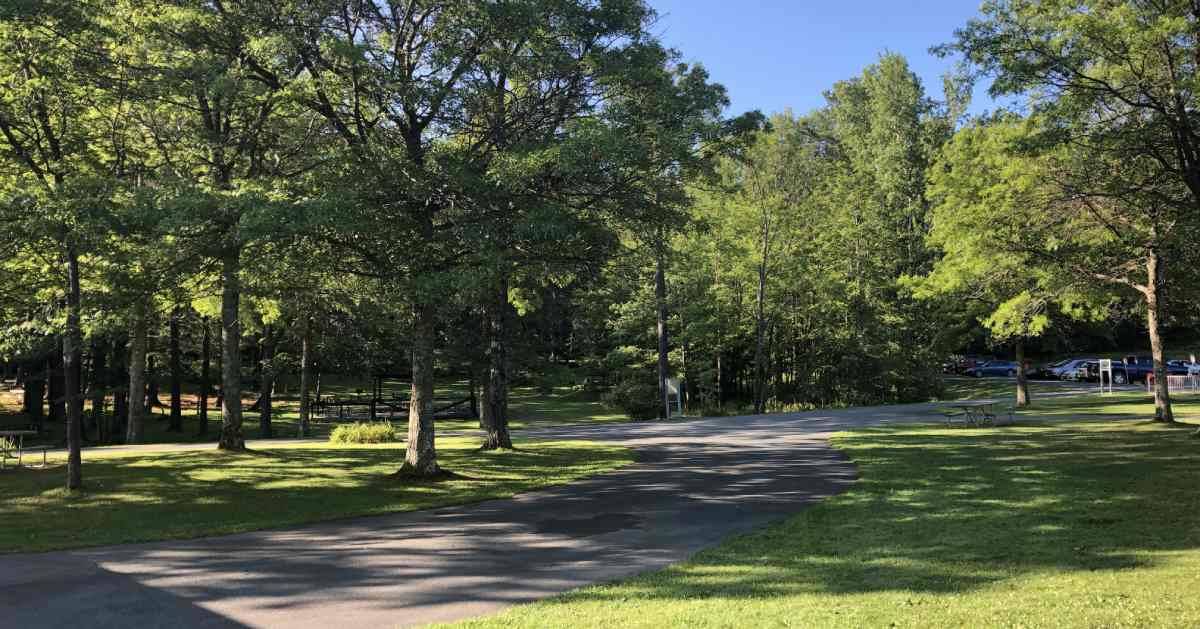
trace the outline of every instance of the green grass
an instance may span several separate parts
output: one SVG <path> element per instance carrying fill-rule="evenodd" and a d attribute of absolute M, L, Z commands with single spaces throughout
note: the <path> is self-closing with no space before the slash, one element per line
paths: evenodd
<path fill-rule="evenodd" d="M 1144 420 L 1150 409 L 1143 398 L 1112 400 L 1055 400 L 1050 409 L 1066 419 L 1037 423 L 1025 416 L 1019 425 L 986 430 L 903 425 L 838 434 L 833 441 L 857 463 L 862 479 L 848 492 L 758 532 L 734 538 L 679 565 L 614 584 L 591 587 L 466 624 L 470 627 L 910 627 L 1072 627 L 1200 626 L 1200 442 L 1186 438 L 1195 426 L 1167 427 Z"/>
<path fill-rule="evenodd" d="M 594 422 L 612 422 L 629 421 L 621 412 L 605 407 L 594 394 L 563 387 L 548 393 L 539 392 L 532 387 L 514 387 L 510 393 L 510 427 L 516 430 L 533 427 Z M 216 400 L 210 400 L 208 435 L 202 437 L 197 435 L 198 422 L 195 408 L 185 402 L 183 410 L 184 432 L 168 432 L 167 408 L 154 408 L 144 426 L 144 443 L 181 443 L 216 442 L 222 417 L 220 409 L 211 406 Z M 274 399 L 272 427 L 276 438 L 294 438 L 298 435 L 299 403 L 294 387 L 287 393 L 278 393 Z M 0 404 L 0 427 L 25 427 L 27 420 L 16 412 L 19 407 L 16 394 L 12 393 L 7 404 Z M 364 388 L 369 391 L 370 383 L 340 382 L 322 385 L 322 396 L 352 396 Z M 437 422 L 438 431 L 478 431 L 478 419 L 444 419 Z M 61 445 L 65 439 L 63 426 L 46 422 L 46 432 L 28 443 Z M 246 439 L 260 439 L 259 414 L 254 411 L 244 411 L 243 432 Z M 450 382 L 439 388 L 436 395 L 440 398 L 458 398 L 466 395 L 466 383 Z M 310 426 L 310 436 L 326 438 L 334 425 L 314 420 Z M 405 390 L 401 382 L 385 381 L 385 396 Z M 403 432 L 407 425 L 407 418 L 400 418 L 393 422 Z M 248 393 L 242 408 L 248 409 L 254 398 Z M 164 392 L 160 397 L 165 403 L 169 396 Z M 192 391 L 185 388 L 185 397 Z"/>
<path fill-rule="evenodd" d="M 0 473 L 0 552 L 37 551 L 84 546 L 226 534 L 351 516 L 372 515 L 499 498 L 608 471 L 632 462 L 632 454 L 623 448 L 583 442 L 554 442 L 527 444 L 525 450 L 502 452 L 478 452 L 476 439 L 439 439 L 439 463 L 461 477 L 433 483 L 403 481 L 388 477 L 403 458 L 403 446 L 392 444 L 372 446 L 341 446 L 318 444 L 274 448 L 243 454 L 209 451 L 121 453 L 86 450 L 84 465 L 85 492 L 70 496 L 62 488 L 65 476 L 61 455 L 46 469 L 8 469 Z"/>

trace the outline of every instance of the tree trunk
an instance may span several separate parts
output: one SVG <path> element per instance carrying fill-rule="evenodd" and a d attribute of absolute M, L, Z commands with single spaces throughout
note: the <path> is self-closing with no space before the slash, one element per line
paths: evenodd
<path fill-rule="evenodd" d="M 225 255 L 222 266 L 222 304 L 221 309 L 222 323 L 222 405 L 223 418 L 221 432 L 218 444 L 219 449 L 239 451 L 246 450 L 242 428 L 241 372 L 240 350 L 241 340 L 241 329 L 239 317 L 240 293 L 239 273 L 240 269 L 240 258 L 238 250 Z"/>
<path fill-rule="evenodd" d="M 1015 344 L 1015 350 L 1017 367 L 1016 380 L 1016 406 L 1021 407 L 1028 406 L 1031 400 L 1029 391 L 1028 380 L 1025 371 L 1025 347 L 1023 339 L 1018 339 Z"/>
<path fill-rule="evenodd" d="M 301 339 L 300 376 L 300 403 L 298 436 L 302 438 L 309 436 L 309 427 L 311 408 L 310 390 L 312 365 L 311 358 L 311 320 L 306 318 Z"/>
<path fill-rule="evenodd" d="M 670 417 L 670 402 L 667 381 L 669 377 L 669 342 L 667 324 L 667 313 L 665 267 L 665 243 L 660 243 L 657 248 L 656 255 L 655 278 L 655 297 L 657 324 L 658 358 L 657 363 L 660 419 L 666 419 Z"/>
<path fill-rule="evenodd" d="M 262 400 L 261 394 L 263 374 L 263 341 L 260 337 L 255 343 L 252 349 L 253 353 L 253 376 L 251 385 L 260 392 L 251 406 L 243 409 L 243 413 L 252 412 L 259 412 L 261 408 Z"/>
<path fill-rule="evenodd" d="M 209 396 L 211 389 L 211 326 L 206 317 L 201 320 L 202 329 L 201 378 L 198 405 L 198 416 L 199 422 L 198 435 L 204 436 L 208 434 L 209 426 L 208 418 Z"/>
<path fill-rule="evenodd" d="M 719 409 L 723 409 L 724 397 L 722 363 L 720 350 L 718 349 L 716 356 L 716 377 L 715 377 L 717 405 Z"/>
<path fill-rule="evenodd" d="M 44 424 L 44 401 L 47 391 L 44 368 L 38 366 L 28 370 L 24 383 L 23 411 L 29 417 L 29 424 L 40 430 Z"/>
<path fill-rule="evenodd" d="M 65 386 L 64 378 L 62 338 L 58 338 L 47 362 L 48 404 L 48 419 L 51 425 L 62 425 L 66 419 Z"/>
<path fill-rule="evenodd" d="M 487 358 L 488 364 L 487 378 L 484 390 L 484 402 L 482 421 L 486 435 L 481 450 L 508 449 L 513 448 L 508 427 L 508 396 L 507 339 L 508 285 L 507 278 L 502 276 L 498 280 L 486 309 L 488 338 Z"/>
<path fill-rule="evenodd" d="M 765 258 L 758 266 L 758 281 L 756 295 L 756 334 L 754 380 L 754 413 L 760 414 L 765 412 L 767 358 L 765 349 L 767 327 L 765 312 L 766 284 L 767 272 Z"/>
<path fill-rule="evenodd" d="M 410 395 L 409 422 L 406 456 L 398 475 L 424 477 L 441 475 L 436 456 L 433 409 L 434 379 L 433 369 L 434 309 L 430 304 L 418 304 L 414 310 L 415 317 L 413 333 L 412 366 L 412 383 Z"/>
<path fill-rule="evenodd" d="M 158 365 L 156 356 L 147 347 L 147 362 L 145 400 L 147 411 L 151 412 L 156 408 L 164 406 L 159 399 L 159 392 L 157 374 Z"/>
<path fill-rule="evenodd" d="M 108 376 L 107 357 L 105 343 L 93 338 L 90 351 L 92 358 L 91 381 L 91 423 L 97 442 L 102 443 L 106 433 L 105 428 L 106 393 Z"/>
<path fill-rule="evenodd" d="M 479 426 L 481 430 L 486 428 L 482 421 L 482 415 L 479 406 L 479 375 L 476 366 L 472 361 L 467 364 L 469 376 L 469 401 L 472 417 L 480 420 Z"/>
<path fill-rule="evenodd" d="M 112 341 L 112 362 L 109 375 L 109 384 L 113 394 L 113 412 L 110 423 L 102 424 L 104 428 L 104 436 L 99 440 L 103 443 L 114 443 L 117 437 L 124 434 L 128 415 L 128 396 L 127 385 L 129 372 L 127 362 L 126 341 L 118 335 Z"/>
<path fill-rule="evenodd" d="M 144 430 L 144 422 L 147 408 L 146 381 L 147 316 L 142 305 L 137 305 L 129 341 L 128 418 L 126 424 L 126 444 L 137 444 L 142 442 Z"/>
<path fill-rule="evenodd" d="M 688 355 L 688 344 L 686 340 L 681 345 L 681 352 L 680 356 L 681 360 L 680 370 L 682 375 L 680 394 L 681 398 L 680 403 L 683 408 L 685 413 L 691 413 L 691 389 L 693 381 L 689 370 Z"/>
<path fill-rule="evenodd" d="M 1163 274 L 1159 252 L 1152 249 L 1147 258 L 1147 284 L 1144 291 L 1147 309 L 1147 327 L 1151 348 L 1155 384 L 1154 388 L 1155 420 L 1173 424 L 1174 420 L 1170 398 L 1163 344 L 1160 332 L 1161 304 L 1159 300 Z"/>
<path fill-rule="evenodd" d="M 265 438 L 273 437 L 272 417 L 273 405 L 273 392 L 275 380 L 274 370 L 271 364 L 274 358 L 275 348 L 275 340 L 273 336 L 271 326 L 266 325 L 263 332 L 262 349 L 260 355 L 260 393 L 259 402 L 260 424 L 260 437 Z"/>
<path fill-rule="evenodd" d="M 80 369 L 82 336 L 80 326 L 80 293 L 78 255 L 73 246 L 69 246 L 67 252 L 67 318 L 66 329 L 63 341 L 64 373 L 67 420 L 67 446 L 68 452 L 67 475 L 67 490 L 79 490 L 82 486 L 81 452 L 82 440 L 81 427 L 82 419 L 80 406 L 77 402 L 80 398 Z"/>
<path fill-rule="evenodd" d="M 168 428 L 169 432 L 183 432 L 182 417 L 182 367 L 180 343 L 180 320 L 182 316 L 182 309 L 176 306 L 170 316 L 169 325 L 169 353 L 170 385 L 170 418 Z"/>

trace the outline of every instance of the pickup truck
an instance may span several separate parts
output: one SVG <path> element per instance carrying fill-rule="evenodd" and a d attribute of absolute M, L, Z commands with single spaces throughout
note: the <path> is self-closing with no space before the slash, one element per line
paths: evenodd
<path fill-rule="evenodd" d="M 1148 375 L 1153 373 L 1153 361 L 1151 357 L 1143 356 L 1127 356 L 1121 361 L 1113 361 L 1113 379 L 1116 384 L 1122 384 L 1139 382 L 1144 383 Z M 1169 361 L 1166 367 L 1168 375 L 1188 375 L 1188 368 L 1183 364 Z M 1099 379 L 1099 364 L 1098 361 L 1087 364 L 1088 379 Z"/>

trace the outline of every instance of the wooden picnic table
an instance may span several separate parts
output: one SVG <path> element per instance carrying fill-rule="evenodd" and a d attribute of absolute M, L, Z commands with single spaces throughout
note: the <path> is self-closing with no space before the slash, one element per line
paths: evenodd
<path fill-rule="evenodd" d="M 947 425 L 953 425 L 956 419 L 961 418 L 964 425 L 985 425 L 997 423 L 997 405 L 1000 403 L 995 400 L 964 400 L 942 404 L 952 411 L 943 411 Z"/>
<path fill-rule="evenodd" d="M 12 458 L 16 458 L 18 467 L 22 465 L 24 449 L 23 440 L 25 436 L 34 436 L 38 434 L 36 430 L 0 430 L 0 469 L 3 469 L 7 459 Z M 43 467 L 45 464 L 45 449 L 43 449 L 44 460 L 43 461 Z M 17 456 L 11 456 L 14 449 Z"/>

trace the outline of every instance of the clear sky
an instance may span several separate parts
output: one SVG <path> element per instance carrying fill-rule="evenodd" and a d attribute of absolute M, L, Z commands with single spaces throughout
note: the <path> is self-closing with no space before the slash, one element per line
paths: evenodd
<path fill-rule="evenodd" d="M 768 114 L 790 108 L 801 114 L 824 105 L 823 94 L 834 82 L 857 75 L 886 51 L 903 54 L 923 81 L 927 94 L 942 99 L 942 74 L 954 65 L 952 59 L 941 59 L 929 53 L 930 46 L 951 41 L 954 30 L 976 15 L 980 0 L 648 0 L 661 15 L 654 29 L 667 44 L 682 51 L 685 61 L 703 63 L 714 80 L 727 86 L 732 102 L 732 114 L 756 108 Z M 970 108 L 975 113 L 994 107 L 980 86 Z"/>

